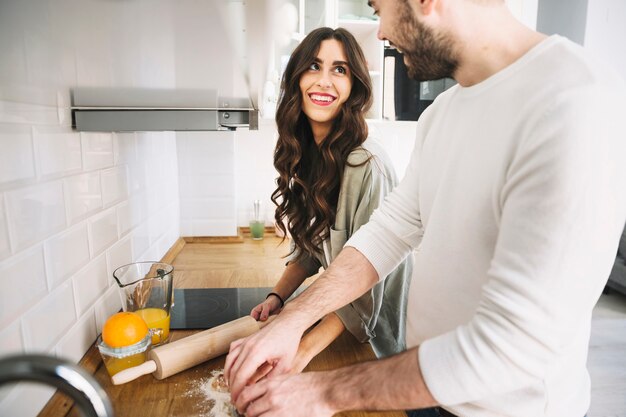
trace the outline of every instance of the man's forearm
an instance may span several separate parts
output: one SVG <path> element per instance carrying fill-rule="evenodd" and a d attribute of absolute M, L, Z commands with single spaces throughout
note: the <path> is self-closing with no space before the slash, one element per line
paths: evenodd
<path fill-rule="evenodd" d="M 367 362 L 323 373 L 323 377 L 326 383 L 326 392 L 325 397 L 332 408 L 336 410 L 405 410 L 437 406 L 437 403 L 427 388 L 420 370 L 417 347 L 386 359 Z"/>
<path fill-rule="evenodd" d="M 345 247 L 324 273 L 306 290 L 292 301 L 286 305 L 284 311 L 280 314 L 278 319 L 292 321 L 304 331 L 319 319 L 343 306 L 357 298 L 375 285 L 378 281 L 378 276 L 376 271 L 369 261 L 357 250 L 351 247 Z"/>

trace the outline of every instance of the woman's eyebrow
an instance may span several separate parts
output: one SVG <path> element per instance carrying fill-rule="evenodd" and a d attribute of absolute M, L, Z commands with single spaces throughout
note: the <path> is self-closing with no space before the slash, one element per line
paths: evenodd
<path fill-rule="evenodd" d="M 349 66 L 347 61 L 333 61 L 332 65 L 342 65 Z M 314 57 L 314 62 L 321 64 L 325 63 L 321 60 L 322 59 L 316 57 L 315 59 Z"/>

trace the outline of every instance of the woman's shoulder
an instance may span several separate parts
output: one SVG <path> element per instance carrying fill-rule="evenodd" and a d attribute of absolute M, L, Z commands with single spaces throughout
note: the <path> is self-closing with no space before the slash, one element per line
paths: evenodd
<path fill-rule="evenodd" d="M 350 153 L 347 159 L 348 165 L 361 165 L 369 167 L 376 167 L 381 171 L 385 172 L 393 169 L 391 161 L 383 146 L 374 138 L 370 137 Z"/>

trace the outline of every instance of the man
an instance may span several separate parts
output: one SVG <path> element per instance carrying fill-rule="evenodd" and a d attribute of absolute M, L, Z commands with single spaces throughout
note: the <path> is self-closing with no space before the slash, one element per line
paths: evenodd
<path fill-rule="evenodd" d="M 380 17 L 379 39 L 387 39 L 403 51 L 410 75 L 423 81 L 451 76 L 460 84 L 440 95 L 419 120 L 414 153 L 404 179 L 369 221 L 348 242 L 339 256 L 308 290 L 286 306 L 273 323 L 255 335 L 233 343 L 225 365 L 234 405 L 248 416 L 329 416 L 340 410 L 416 409 L 440 406 L 444 415 L 481 417 L 504 416 L 584 417 L 590 403 L 590 385 L 586 362 L 592 310 L 607 280 L 626 217 L 626 179 L 625 90 L 623 80 L 586 58 L 582 48 L 558 36 L 548 37 L 527 28 L 513 18 L 502 0 L 374 0 L 370 3 Z M 327 372 L 286 376 L 302 333 L 319 318 L 358 297 L 391 270 L 417 247 L 407 315 L 407 351 L 390 358 Z M 252 384 L 258 368 L 274 367 L 267 378 Z"/>

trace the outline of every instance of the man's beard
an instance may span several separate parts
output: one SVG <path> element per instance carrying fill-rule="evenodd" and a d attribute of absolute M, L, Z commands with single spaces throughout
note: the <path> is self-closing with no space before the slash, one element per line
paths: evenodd
<path fill-rule="evenodd" d="M 410 6 L 406 3 L 401 3 L 405 9 L 399 11 L 401 18 L 397 29 L 398 39 L 397 45 L 401 48 L 407 67 L 408 76 L 418 81 L 426 81 L 447 78 L 452 78 L 458 66 L 458 62 L 454 53 L 453 42 L 447 34 L 438 34 L 415 18 Z"/>

